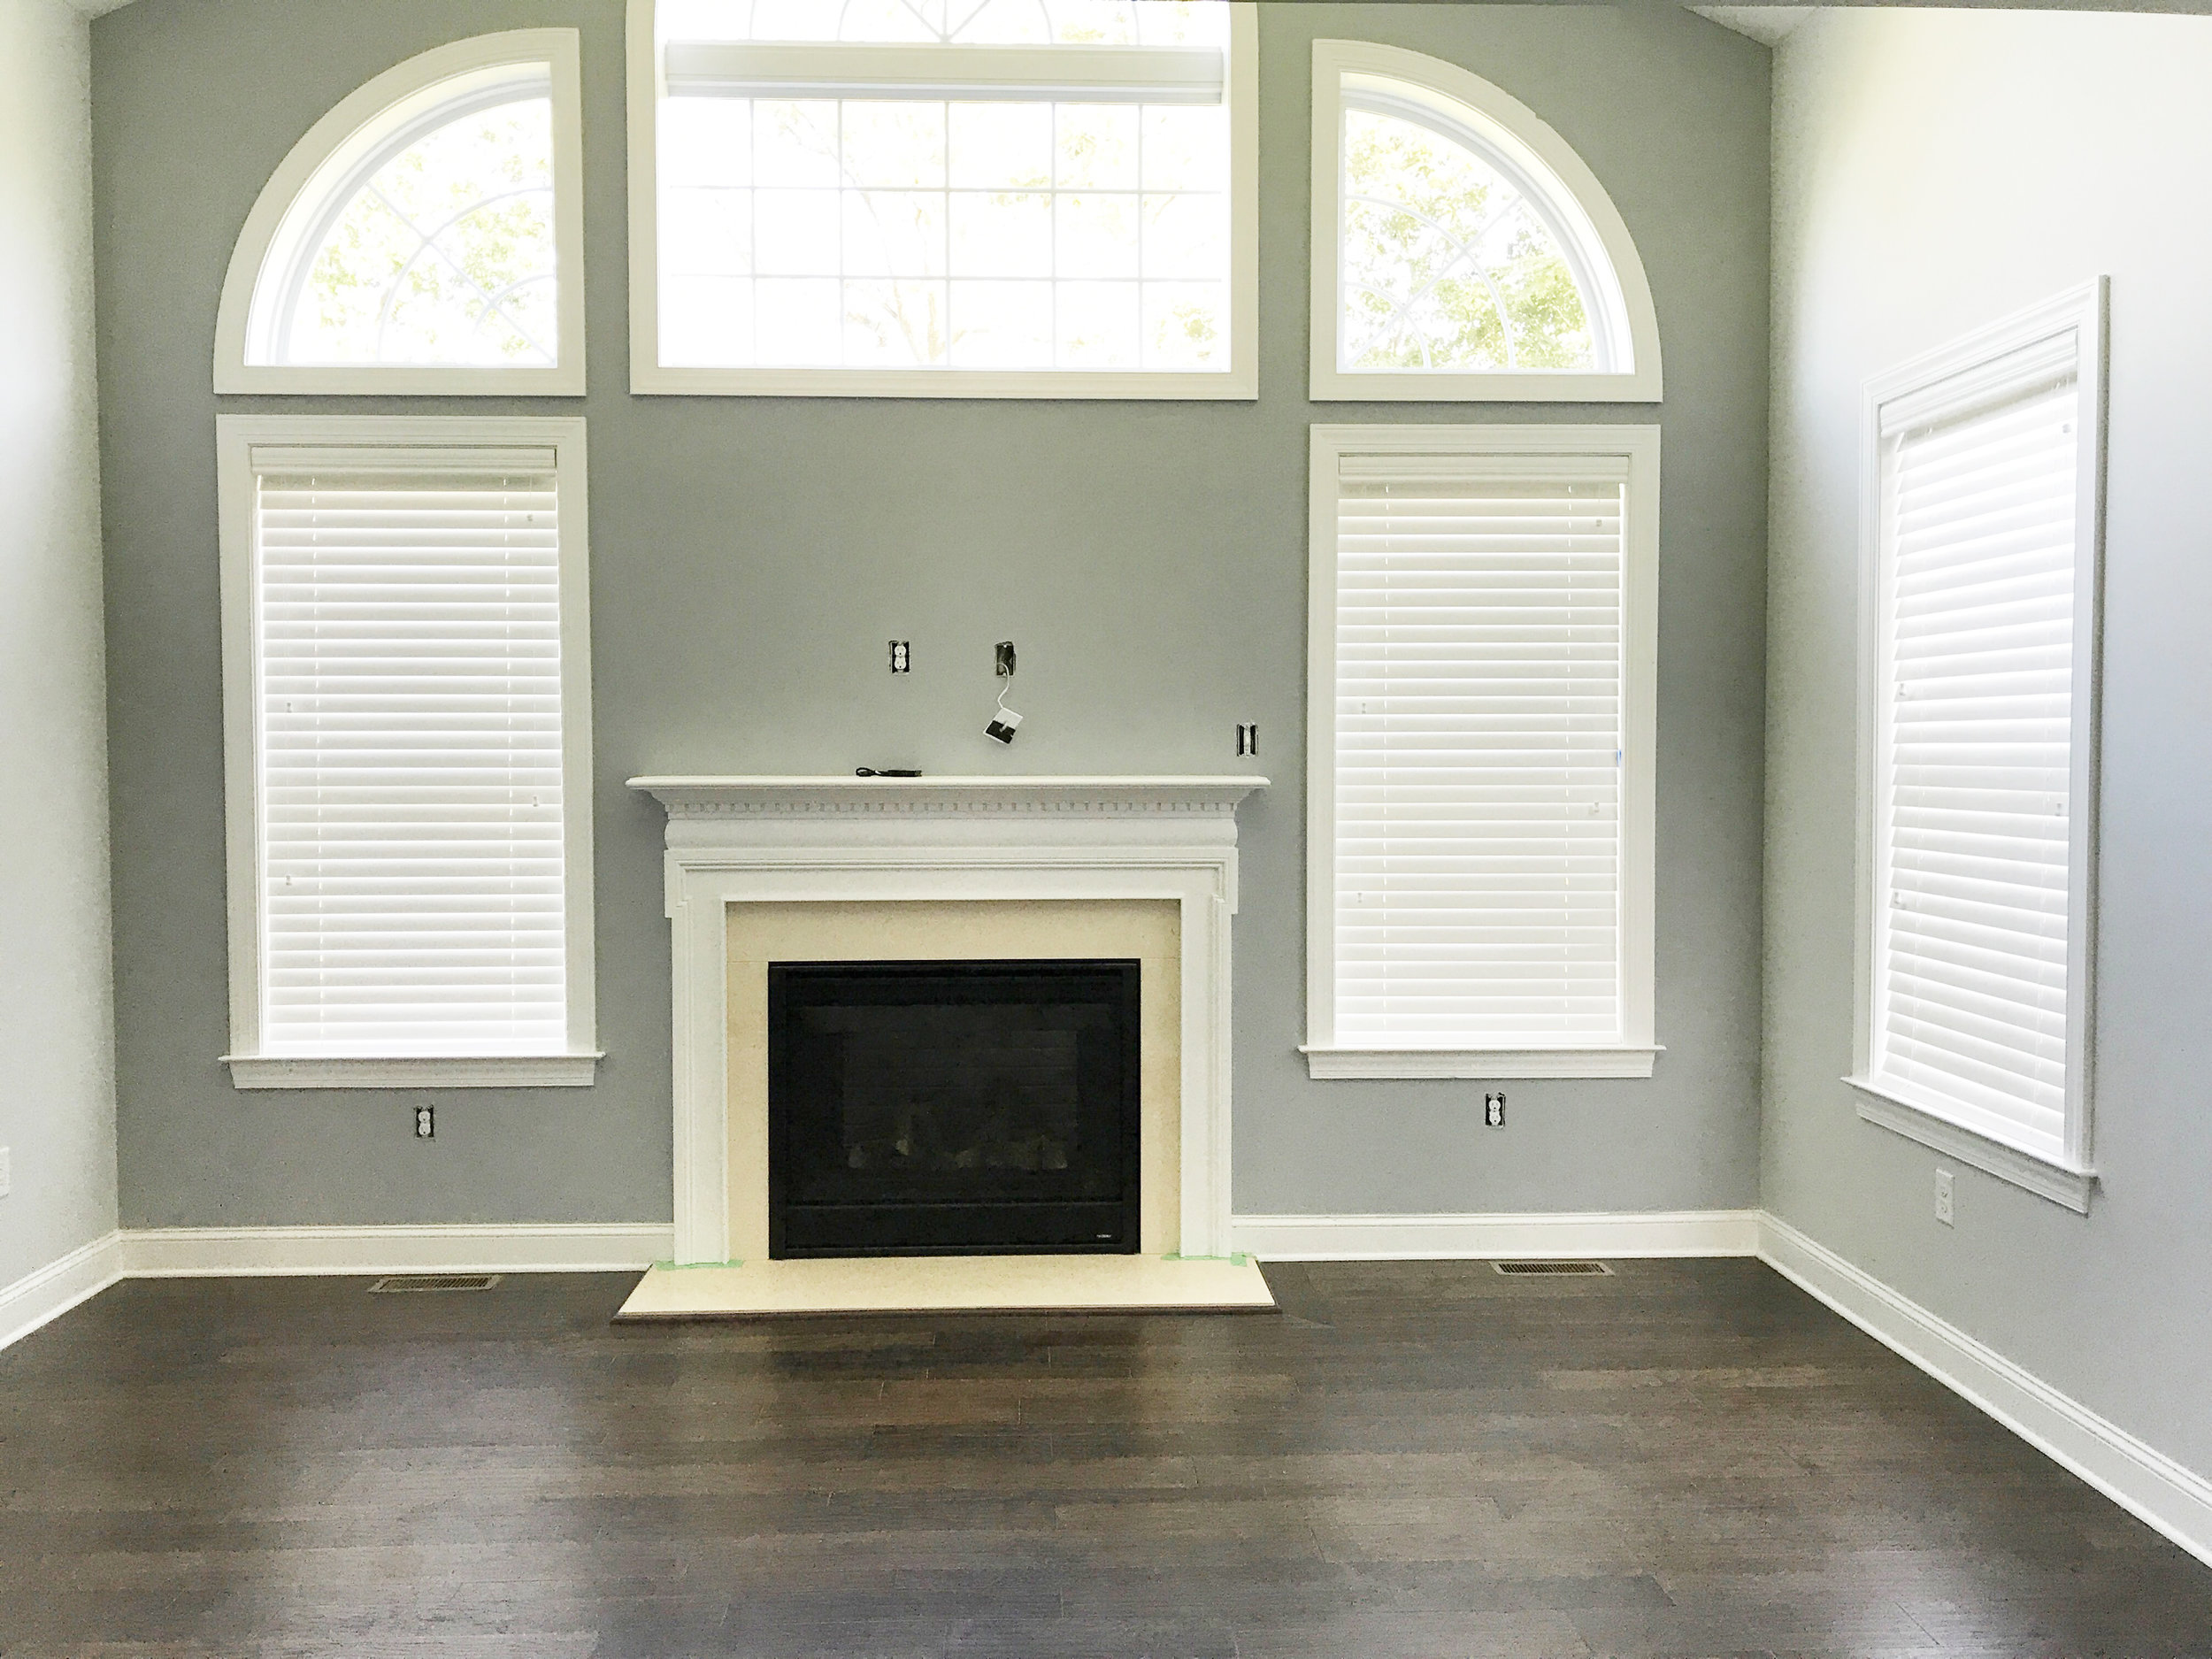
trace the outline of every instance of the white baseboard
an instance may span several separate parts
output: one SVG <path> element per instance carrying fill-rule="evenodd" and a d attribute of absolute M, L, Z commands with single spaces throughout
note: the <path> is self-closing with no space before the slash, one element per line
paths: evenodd
<path fill-rule="evenodd" d="M 133 1278 L 483 1271 L 513 1272 L 641 1270 L 672 1256 L 672 1224 L 538 1225 L 299 1226 L 133 1229 L 121 1233 L 122 1276 Z"/>
<path fill-rule="evenodd" d="M 1992 1417 L 2186 1551 L 2212 1564 L 2212 1483 L 2136 1438 L 1770 1213 L 1761 1217 L 1760 1257 L 1824 1303 Z"/>
<path fill-rule="evenodd" d="M 110 1232 L 0 1289 L 0 1348 L 4 1348 L 94 1295 L 120 1278 L 119 1233 Z"/>
<path fill-rule="evenodd" d="M 1754 1256 L 1759 1248 L 1759 1212 L 1754 1210 L 1671 1212 L 1317 1215 L 1248 1215 L 1231 1217 L 1233 1248 L 1267 1261 L 1548 1258 Z"/>

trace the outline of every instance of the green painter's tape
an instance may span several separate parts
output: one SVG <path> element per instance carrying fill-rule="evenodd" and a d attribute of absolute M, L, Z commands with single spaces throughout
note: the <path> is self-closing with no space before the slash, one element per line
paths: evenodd
<path fill-rule="evenodd" d="M 1238 1252 L 1225 1256 L 1197 1256 L 1182 1255 L 1178 1253 L 1166 1253 L 1162 1259 L 1168 1261 L 1225 1261 L 1232 1264 L 1245 1265 L 1250 1259 L 1247 1253 Z"/>
<path fill-rule="evenodd" d="M 676 1263 L 672 1261 L 657 1261 L 651 1264 L 652 1269 L 672 1271 L 688 1271 L 705 1268 L 728 1268 L 741 1267 L 743 1263 L 742 1258 L 721 1263 Z"/>

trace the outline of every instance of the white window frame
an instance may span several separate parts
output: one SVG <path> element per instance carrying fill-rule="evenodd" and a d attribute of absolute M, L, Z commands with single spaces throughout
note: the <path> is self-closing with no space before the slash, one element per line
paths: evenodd
<path fill-rule="evenodd" d="M 664 72 L 656 50 L 655 0 L 630 0 L 627 22 L 630 259 L 631 391 L 638 395 L 1138 400 L 1254 400 L 1258 396 L 1258 242 L 1257 5 L 1251 0 L 1225 0 L 1231 15 L 1228 70 L 1225 90 L 1231 127 L 1229 317 L 1230 363 L 1226 371 L 914 369 L 666 366 L 659 362 L 657 178 L 657 104 Z M 806 58 L 803 45 L 775 46 L 772 54 L 752 47 L 751 56 L 799 64 Z"/>
<path fill-rule="evenodd" d="M 1314 1079 L 1609 1079 L 1649 1077 L 1662 1048 L 1655 1041 L 1655 771 L 1660 429 L 1656 425 L 1317 426 L 1311 428 L 1307 778 L 1307 1041 L 1302 1047 Z M 1340 462 L 1348 456 L 1470 455 L 1525 460 L 1531 478 L 1544 477 L 1546 463 L 1558 457 L 1618 457 L 1629 465 L 1623 505 L 1623 769 L 1620 810 L 1622 1041 L 1606 1046 L 1386 1049 L 1341 1046 L 1335 1041 L 1335 827 L 1337 531 Z"/>
<path fill-rule="evenodd" d="M 585 422 L 581 417 L 226 416 L 217 421 L 222 631 L 231 1052 L 221 1057 L 240 1089 L 584 1087 L 593 1084 L 598 1058 L 595 1025 L 590 641 Z M 558 565 L 562 687 L 567 1053 L 543 1056 L 305 1057 L 264 1056 L 260 1041 L 263 835 L 258 812 L 259 681 L 255 507 L 261 455 L 279 461 L 287 449 L 372 467 L 381 452 L 442 449 L 474 452 L 502 449 L 553 450 L 560 520 Z"/>
<path fill-rule="evenodd" d="M 1863 391 L 1856 878 L 1853 1072 L 1843 1080 L 1856 1093 L 1858 1117 L 2085 1215 L 2096 1181 L 2092 1145 L 2101 617 L 2108 279 L 2101 276 L 1870 379 Z M 1891 432 L 1945 419 L 2013 392 L 2028 391 L 2070 365 L 2078 374 L 2076 573 L 2070 749 L 2066 1118 L 2064 1156 L 2056 1163 L 1953 1121 L 1932 1098 L 1916 1098 L 1874 1077 L 1875 993 L 1880 875 L 1879 778 L 1881 771 L 1889 525 L 1885 505 Z"/>
<path fill-rule="evenodd" d="M 1647 279 L 1627 226 L 1595 175 L 1559 134 L 1526 105 L 1487 81 L 1455 65 L 1411 50 L 1366 42 L 1317 40 L 1313 46 L 1310 392 L 1312 401 L 1660 402 L 1663 395 L 1659 330 Z M 1585 294 L 1594 327 L 1608 332 L 1631 361 L 1626 371 L 1347 371 L 1340 367 L 1342 236 L 1342 113 L 1348 78 L 1432 111 L 1439 130 L 1455 128 L 1468 135 L 1478 153 L 1494 155 L 1563 234 L 1563 253 L 1589 273 Z"/>
<path fill-rule="evenodd" d="M 294 146 L 258 196 L 235 244 L 221 293 L 215 338 L 213 386 L 215 392 L 330 395 L 582 396 L 586 390 L 583 204 L 579 34 L 574 29 L 548 28 L 503 32 L 453 42 L 412 58 L 371 80 L 329 111 Z M 288 272 L 315 250 L 303 245 L 336 193 L 357 188 L 358 174 L 394 134 L 468 95 L 471 86 L 496 81 L 499 72 L 534 65 L 549 68 L 553 139 L 558 361 L 555 365 L 296 365 L 248 362 L 249 342 L 287 322 L 277 314 Z"/>

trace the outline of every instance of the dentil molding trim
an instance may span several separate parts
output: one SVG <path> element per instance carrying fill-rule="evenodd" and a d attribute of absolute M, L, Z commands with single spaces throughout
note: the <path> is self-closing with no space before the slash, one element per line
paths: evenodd
<path fill-rule="evenodd" d="M 1231 816 L 1243 796 L 1269 781 L 1259 776 L 948 776 L 912 778 L 761 776 L 647 776 L 630 779 L 629 787 L 658 799 L 672 820 L 772 815 L 853 817 L 954 815 L 992 816 L 1169 814 Z"/>

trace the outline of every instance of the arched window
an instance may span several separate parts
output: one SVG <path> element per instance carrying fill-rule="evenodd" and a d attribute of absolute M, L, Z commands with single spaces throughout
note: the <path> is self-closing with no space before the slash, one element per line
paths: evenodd
<path fill-rule="evenodd" d="M 269 180 L 241 234 L 225 284 L 217 330 L 214 388 L 219 392 L 580 394 L 584 390 L 577 33 L 547 28 L 482 36 L 437 49 L 396 66 L 343 100 L 307 133 Z"/>
<path fill-rule="evenodd" d="M 1554 131 L 1518 102 L 1466 70 L 1414 52 L 1363 42 L 1315 42 L 1313 398 L 1322 399 L 1657 401 L 1661 387 L 1656 321 L 1643 271 L 1624 225 L 1593 173 Z"/>

